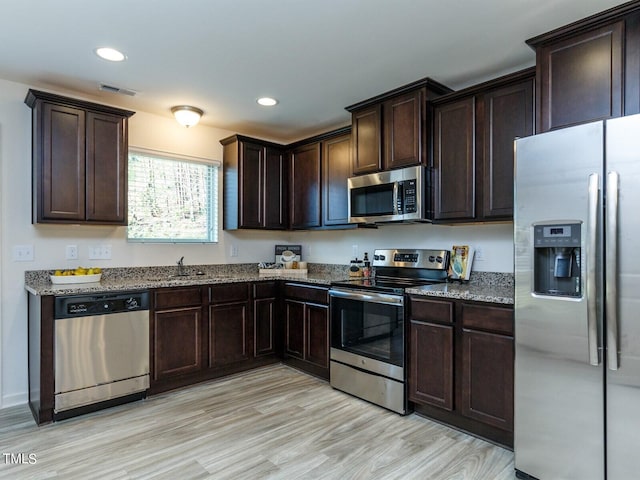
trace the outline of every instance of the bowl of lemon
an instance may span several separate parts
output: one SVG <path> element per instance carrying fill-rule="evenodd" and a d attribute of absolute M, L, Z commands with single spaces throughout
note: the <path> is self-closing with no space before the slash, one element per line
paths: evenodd
<path fill-rule="evenodd" d="M 94 267 L 89 268 L 79 267 L 75 269 L 70 269 L 56 270 L 50 277 L 52 284 L 63 284 L 86 283 L 99 282 L 102 275 L 102 268 Z"/>

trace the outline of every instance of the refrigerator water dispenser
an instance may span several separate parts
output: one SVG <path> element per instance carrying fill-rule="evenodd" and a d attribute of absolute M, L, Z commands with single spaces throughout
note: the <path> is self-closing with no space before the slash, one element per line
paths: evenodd
<path fill-rule="evenodd" d="M 534 224 L 534 293 L 542 295 L 568 297 L 582 297 L 581 276 L 581 223 L 566 223 L 564 224 Z"/>

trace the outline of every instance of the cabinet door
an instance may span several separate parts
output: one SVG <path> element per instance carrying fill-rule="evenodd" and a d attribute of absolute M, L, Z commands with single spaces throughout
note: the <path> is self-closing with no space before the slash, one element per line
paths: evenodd
<path fill-rule="evenodd" d="M 239 186 L 240 190 L 239 195 L 239 228 L 259 228 L 263 226 L 263 206 L 262 201 L 263 193 L 263 183 L 264 161 L 265 148 L 260 145 L 247 142 L 241 142 L 241 158 L 239 164 Z"/>
<path fill-rule="evenodd" d="M 328 306 L 313 304 L 306 304 L 305 308 L 306 336 L 306 360 L 323 368 L 329 369 L 329 321 Z"/>
<path fill-rule="evenodd" d="M 43 102 L 42 135 L 42 147 L 34 145 L 34 148 L 42 148 L 38 179 L 40 191 L 35 193 L 39 199 L 37 211 L 37 221 L 56 220 L 74 220 L 83 221 L 85 217 L 85 179 L 86 175 L 85 146 L 86 114 L 85 110 Z M 34 130 L 39 127 L 34 124 Z"/>
<path fill-rule="evenodd" d="M 285 300 L 285 354 L 304 360 L 305 353 L 304 349 L 305 345 L 305 318 L 305 303 L 291 300 Z"/>
<path fill-rule="evenodd" d="M 410 325 L 410 363 L 409 400 L 417 403 L 433 405 L 450 411 L 453 410 L 453 346 L 454 330 L 452 325 L 442 325 L 415 321 L 411 320 Z"/>
<path fill-rule="evenodd" d="M 524 82 L 489 91 L 484 96 L 484 144 L 483 167 L 483 217 L 487 218 L 498 217 L 513 217 L 513 194 L 514 138 L 519 137 L 525 137 L 533 134 L 533 79 Z"/>
<path fill-rule="evenodd" d="M 87 112 L 86 157 L 86 220 L 104 223 L 112 223 L 124 225 L 127 223 L 127 137 L 127 120 L 120 116 Z"/>
<path fill-rule="evenodd" d="M 274 341 L 275 315 L 276 302 L 275 298 L 263 298 L 254 300 L 254 354 L 256 357 L 273 353 L 275 352 Z"/>
<path fill-rule="evenodd" d="M 154 368 L 153 375 L 154 381 L 195 372 L 202 370 L 201 339 L 202 341 L 201 330 L 202 311 L 200 307 L 189 307 L 155 312 L 153 318 L 154 322 L 153 331 L 153 362 Z"/>
<path fill-rule="evenodd" d="M 339 137 L 333 138 L 323 142 L 322 160 L 323 172 L 323 225 L 337 225 L 348 224 L 348 196 L 347 181 L 350 175 L 351 169 L 351 135 L 345 135 Z"/>
<path fill-rule="evenodd" d="M 262 199 L 264 223 L 264 227 L 268 229 L 287 229 L 287 176 L 285 155 L 280 151 L 267 146 L 266 151 L 264 173 L 264 195 Z"/>
<path fill-rule="evenodd" d="M 581 123 L 620 116 L 623 112 L 623 97 L 622 93 L 623 81 L 623 42 L 624 20 L 541 47 L 537 50 L 538 79 L 537 77 L 538 108 L 539 116 L 537 128 L 538 133 Z"/>
<path fill-rule="evenodd" d="M 462 336 L 462 356 L 463 360 L 462 377 L 461 411 L 463 415 L 493 426 L 509 431 L 513 430 L 513 378 L 514 346 L 513 337 L 467 329 L 463 329 Z"/>
<path fill-rule="evenodd" d="M 352 113 L 352 133 L 353 155 L 352 159 L 353 163 L 352 171 L 354 175 L 375 172 L 381 170 L 382 166 L 382 149 L 381 122 L 382 106 L 378 104 Z"/>
<path fill-rule="evenodd" d="M 218 367 L 249 359 L 251 349 L 248 341 L 250 337 L 247 330 L 248 302 L 240 302 L 231 304 L 211 305 L 209 311 L 209 367 Z"/>
<path fill-rule="evenodd" d="M 317 227 L 321 226 L 321 160 L 319 143 L 314 143 L 302 146 L 294 150 L 291 157 L 291 173 L 290 206 L 291 228 L 298 228 Z"/>
<path fill-rule="evenodd" d="M 384 145 L 385 149 L 384 164 L 384 170 L 423 163 L 424 159 L 423 128 L 423 92 L 419 90 L 384 102 L 383 116 L 384 126 Z"/>
<path fill-rule="evenodd" d="M 435 207 L 434 218 L 438 220 L 447 219 L 473 219 L 475 214 L 475 96 L 436 106 L 434 112 L 434 155 Z"/>

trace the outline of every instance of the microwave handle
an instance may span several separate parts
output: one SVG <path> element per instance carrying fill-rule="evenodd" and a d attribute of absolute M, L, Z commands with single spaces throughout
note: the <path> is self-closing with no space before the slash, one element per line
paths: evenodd
<path fill-rule="evenodd" d="M 398 183 L 397 181 L 393 183 L 393 213 L 394 215 L 398 215 L 400 213 L 398 208 L 399 188 L 399 181 Z"/>

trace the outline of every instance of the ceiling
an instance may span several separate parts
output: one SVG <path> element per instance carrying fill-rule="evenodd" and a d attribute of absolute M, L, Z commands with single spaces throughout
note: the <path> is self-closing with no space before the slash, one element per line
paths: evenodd
<path fill-rule="evenodd" d="M 350 115 L 343 108 L 426 76 L 456 89 L 535 64 L 534 53 L 524 40 L 625 2 L 612 0 L 327 0 L 111 0 L 104 2 L 81 0 L 4 0 L 0 20 L 0 77 L 50 91 L 69 91 L 112 105 L 171 117 L 170 107 L 184 103 L 204 109 L 203 124 L 286 143 L 350 123 Z M 110 46 L 125 52 L 127 61 L 111 64 L 92 53 L 98 46 Z M 136 91 L 133 97 L 97 90 L 100 83 Z M 267 95 L 279 99 L 279 105 L 269 108 L 258 106 L 256 98 Z"/>

